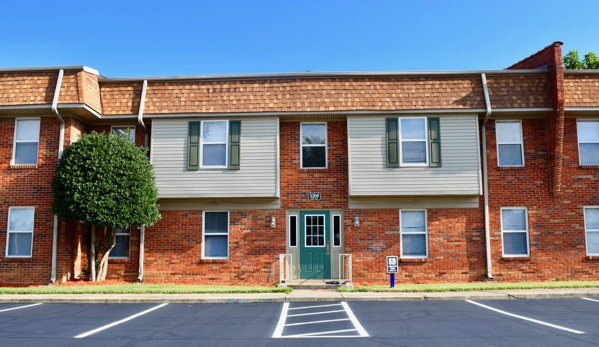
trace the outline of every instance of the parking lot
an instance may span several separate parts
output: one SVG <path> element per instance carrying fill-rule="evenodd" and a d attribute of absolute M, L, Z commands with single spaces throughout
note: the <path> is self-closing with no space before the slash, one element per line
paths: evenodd
<path fill-rule="evenodd" d="M 304 346 L 308 343 L 325 343 L 333 345 L 354 346 L 386 345 L 405 346 L 597 346 L 599 339 L 599 297 L 580 299 L 549 299 L 527 300 L 348 302 L 222 304 L 0 304 L 0 339 L 2 345 L 35 346 L 57 346 L 74 345 L 97 346 L 130 346 L 134 345 L 155 346 L 171 345 L 184 346 L 236 346 L 243 345 L 266 346 Z M 308 342 L 315 339 L 326 339 L 321 341 Z"/>

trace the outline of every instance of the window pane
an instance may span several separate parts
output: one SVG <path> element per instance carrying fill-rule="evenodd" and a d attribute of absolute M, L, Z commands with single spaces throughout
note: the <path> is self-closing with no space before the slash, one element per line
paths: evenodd
<path fill-rule="evenodd" d="M 581 165 L 599 165 L 599 144 L 583 143 L 579 144 L 580 154 L 580 159 Z"/>
<path fill-rule="evenodd" d="M 32 233 L 9 233 L 8 256 L 31 256 L 32 238 Z"/>
<path fill-rule="evenodd" d="M 339 216 L 333 216 L 333 246 L 337 247 L 341 246 L 341 217 Z"/>
<path fill-rule="evenodd" d="M 204 223 L 205 229 L 205 233 L 228 233 L 228 212 L 205 212 L 205 219 Z"/>
<path fill-rule="evenodd" d="M 208 166 L 226 166 L 226 144 L 204 144 L 203 149 L 203 165 Z"/>
<path fill-rule="evenodd" d="M 402 142 L 402 163 L 426 163 L 426 142 L 414 141 L 416 142 Z"/>
<path fill-rule="evenodd" d="M 519 233 L 503 233 L 504 253 L 506 255 L 526 255 L 528 254 L 526 238 L 526 233 L 522 233 L 518 232 Z"/>
<path fill-rule="evenodd" d="M 115 246 L 110 253 L 110 257 L 129 257 L 129 253 L 130 237 L 129 235 L 118 235 L 117 233 L 116 240 L 116 244 Z"/>
<path fill-rule="evenodd" d="M 425 132 L 426 132 L 425 119 L 421 119 L 415 118 L 417 119 L 401 119 L 401 140 L 412 139 L 418 139 L 422 140 L 427 138 Z"/>
<path fill-rule="evenodd" d="M 204 237 L 205 244 L 204 248 L 206 257 L 227 257 L 228 243 L 228 236 L 224 235 L 212 235 Z"/>
<path fill-rule="evenodd" d="M 220 122 L 202 122 L 203 126 L 203 142 L 210 142 L 214 143 L 215 142 L 226 143 L 227 139 L 227 134 L 226 129 L 227 121 Z"/>
<path fill-rule="evenodd" d="M 595 121 L 583 121 L 581 122 L 577 122 L 578 138 L 578 142 L 599 142 L 599 122 Z"/>
<path fill-rule="evenodd" d="M 36 119 L 31 120 L 18 120 L 17 122 L 16 141 L 33 141 L 37 142 L 39 138 L 40 120 Z"/>
<path fill-rule="evenodd" d="M 586 208 L 585 211 L 585 229 L 590 230 L 599 230 L 599 208 Z"/>
<path fill-rule="evenodd" d="M 502 217 L 502 226 L 503 230 L 527 230 L 526 222 L 525 209 L 505 209 L 501 211 Z"/>
<path fill-rule="evenodd" d="M 401 211 L 401 227 L 403 232 L 426 232 L 425 221 L 425 211 Z"/>
<path fill-rule="evenodd" d="M 302 124 L 302 144 L 326 144 L 326 124 Z"/>
<path fill-rule="evenodd" d="M 324 146 L 320 147 L 302 147 L 302 167 L 307 168 L 322 168 L 326 167 L 326 154 L 325 147 Z"/>
<path fill-rule="evenodd" d="M 10 209 L 9 231 L 33 231 L 34 215 L 34 208 L 19 208 L 17 209 Z"/>
<path fill-rule="evenodd" d="M 590 254 L 599 254 L 599 232 L 587 232 L 587 241 L 586 239 L 587 245 L 587 253 Z"/>
<path fill-rule="evenodd" d="M 404 256 L 426 256 L 426 234 L 403 234 L 402 237 L 402 251 Z"/>
<path fill-rule="evenodd" d="M 513 142 L 521 142 L 521 137 L 520 122 L 496 122 L 496 138 L 498 143 Z"/>
<path fill-rule="evenodd" d="M 504 166 L 523 166 L 522 157 L 521 145 L 517 144 L 499 144 L 498 149 L 499 165 Z"/>
<path fill-rule="evenodd" d="M 290 247 L 296 247 L 297 245 L 297 217 L 295 216 L 290 216 L 289 219 L 289 223 L 290 243 Z"/>
<path fill-rule="evenodd" d="M 38 142 L 23 142 L 21 143 L 15 143 L 15 160 L 14 164 L 20 165 L 35 164 L 37 163 L 37 158 Z"/>
<path fill-rule="evenodd" d="M 134 143 L 135 141 L 135 128 L 127 127 L 114 127 L 113 126 L 112 131 L 121 136 L 126 136 L 129 131 L 129 137 L 130 141 Z"/>

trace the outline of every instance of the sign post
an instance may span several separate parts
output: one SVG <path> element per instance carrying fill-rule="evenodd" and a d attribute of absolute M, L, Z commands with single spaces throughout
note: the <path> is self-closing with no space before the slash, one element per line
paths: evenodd
<path fill-rule="evenodd" d="M 394 276 L 398 271 L 398 257 L 396 256 L 386 256 L 387 273 L 390 274 L 390 288 L 394 288 L 394 284 L 395 280 Z"/>

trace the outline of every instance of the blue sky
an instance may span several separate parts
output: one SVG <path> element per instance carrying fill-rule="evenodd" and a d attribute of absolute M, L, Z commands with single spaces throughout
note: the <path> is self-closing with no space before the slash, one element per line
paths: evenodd
<path fill-rule="evenodd" d="M 100 1 L 30 0 L 4 0 L 0 17 L 0 67 L 76 65 L 88 65 L 107 77 L 153 76 L 314 71 L 393 71 L 502 69 L 556 41 L 562 41 L 564 54 L 576 48 L 582 56 L 590 51 L 599 52 L 599 0 L 576 1 L 576 5 L 567 5 L 566 1 L 489 0 L 467 1 L 396 0 L 334 1 L 291 0 L 265 1 L 218 0 L 206 1 L 104 0 Z"/>

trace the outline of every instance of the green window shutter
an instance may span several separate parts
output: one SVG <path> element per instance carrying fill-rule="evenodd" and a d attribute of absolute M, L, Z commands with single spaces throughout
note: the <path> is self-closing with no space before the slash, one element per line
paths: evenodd
<path fill-rule="evenodd" d="M 430 167 L 442 167 L 441 152 L 441 147 L 440 124 L 440 117 L 428 117 L 429 139 L 429 153 L 430 157 L 429 164 Z"/>
<path fill-rule="evenodd" d="M 188 138 L 188 151 L 187 170 L 199 170 L 200 137 L 201 127 L 201 122 L 197 121 L 190 121 L 188 125 L 189 129 Z"/>
<path fill-rule="evenodd" d="M 229 157 L 228 170 L 240 170 L 240 139 L 241 125 L 241 121 L 229 121 Z"/>
<path fill-rule="evenodd" d="M 386 118 L 386 132 L 387 154 L 387 168 L 399 168 L 399 150 L 398 127 L 398 118 Z"/>

